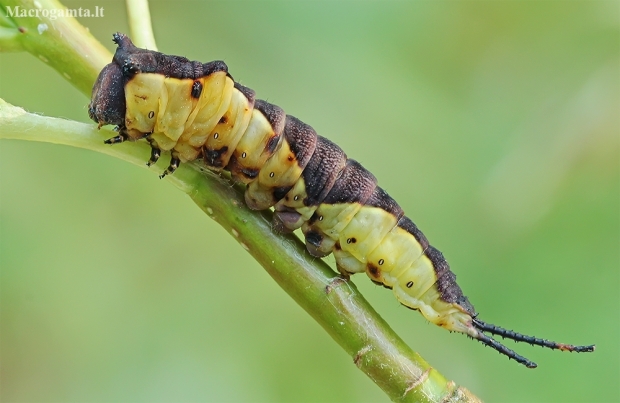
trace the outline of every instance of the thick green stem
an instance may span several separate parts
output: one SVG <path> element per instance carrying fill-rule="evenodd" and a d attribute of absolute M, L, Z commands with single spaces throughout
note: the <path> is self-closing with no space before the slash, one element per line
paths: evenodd
<path fill-rule="evenodd" d="M 105 47 L 90 34 L 75 18 L 64 16 L 58 17 L 59 13 L 66 8 L 56 0 L 2 0 L 0 10 L 3 15 L 4 22 L 0 26 L 0 50 L 4 51 L 24 49 L 56 70 L 73 85 L 86 95 L 90 95 L 94 79 L 104 65 L 110 62 L 111 56 Z"/>

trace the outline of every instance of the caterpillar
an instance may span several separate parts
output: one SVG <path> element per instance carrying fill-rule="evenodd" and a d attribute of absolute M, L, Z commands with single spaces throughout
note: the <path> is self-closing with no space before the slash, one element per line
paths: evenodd
<path fill-rule="evenodd" d="M 376 177 L 331 141 L 317 134 L 311 126 L 284 112 L 280 107 L 256 98 L 254 91 L 234 81 L 223 61 L 203 63 L 136 47 L 126 35 L 118 32 L 112 36 L 117 46 L 112 62 L 103 68 L 94 85 L 88 111 L 90 118 L 99 125 L 115 125 L 119 134 L 105 141 L 109 144 L 146 139 L 152 148 L 148 165 L 155 163 L 163 152 L 171 152 L 170 164 L 159 177 L 173 174 L 180 164 L 200 159 L 213 171 L 229 170 L 233 180 L 246 185 L 245 198 L 248 207 L 257 210 L 274 208 L 274 229 L 287 232 L 302 228 L 308 252 L 316 258 L 334 254 L 338 271 L 346 278 L 352 274 L 365 272 L 373 282 L 391 289 L 400 303 L 419 312 L 429 321 L 448 330 L 463 333 L 530 368 L 536 368 L 536 364 L 495 340 L 493 335 L 552 349 L 575 352 L 593 352 L 596 346 L 578 346 L 560 343 L 525 335 L 482 321 L 456 281 L 456 277 L 440 251 L 431 245 L 423 234 L 385 190 L 378 186 Z"/>

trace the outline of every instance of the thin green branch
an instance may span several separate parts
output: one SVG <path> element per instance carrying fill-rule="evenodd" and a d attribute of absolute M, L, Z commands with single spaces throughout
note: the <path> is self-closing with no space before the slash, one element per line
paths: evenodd
<path fill-rule="evenodd" d="M 126 0 L 127 9 L 131 35 L 132 40 L 136 46 L 152 50 L 157 50 L 156 44 L 152 28 L 148 0 Z"/>
<path fill-rule="evenodd" d="M 363 298 L 352 283 L 343 280 L 322 261 L 310 257 L 297 237 L 274 234 L 270 225 L 270 212 L 255 213 L 246 208 L 240 189 L 231 188 L 228 181 L 217 175 L 207 173 L 196 164 L 184 164 L 173 174 L 165 178 L 191 197 L 198 206 L 227 230 L 266 270 L 342 347 L 352 358 L 354 364 L 371 378 L 393 401 L 432 402 L 458 401 L 474 402 L 479 400 L 466 390 L 448 381 L 407 346 L 389 327 Z M 7 48 L 21 47 L 36 56 L 48 59 L 48 63 L 88 96 L 99 70 L 111 59 L 111 55 L 72 18 L 57 22 L 47 35 L 33 31 L 37 24 L 26 17 L 15 17 L 11 19 L 21 34 L 7 38 Z M 0 139 L 14 139 L 49 142 L 83 148 L 108 154 L 146 168 L 144 162 L 148 159 L 149 147 L 145 142 L 119 144 L 113 147 L 102 144 L 104 139 L 113 136 L 113 132 L 105 128 L 100 131 L 94 125 L 31 114 L 0 100 Z M 1 0 L 3 6 L 35 7 L 30 1 Z M 43 7 L 63 7 L 54 0 L 38 0 Z M 164 166 L 150 167 L 155 172 L 160 173 Z M 62 57 L 58 52 L 67 52 Z"/>

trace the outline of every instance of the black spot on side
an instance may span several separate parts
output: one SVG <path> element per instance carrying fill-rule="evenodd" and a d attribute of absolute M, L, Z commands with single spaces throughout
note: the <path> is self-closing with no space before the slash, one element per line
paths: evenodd
<path fill-rule="evenodd" d="M 224 146 L 217 150 L 210 150 L 203 146 L 203 158 L 206 165 L 214 167 L 222 167 L 223 165 L 222 158 L 221 160 L 222 155 L 228 151 L 228 146 Z"/>
<path fill-rule="evenodd" d="M 191 95 L 193 98 L 198 99 L 200 96 L 202 92 L 203 86 L 201 82 L 199 81 L 194 81 L 192 86 Z"/>
<path fill-rule="evenodd" d="M 254 179 L 258 176 L 259 170 L 260 169 L 252 168 L 242 168 L 241 171 L 242 174 L 249 179 Z"/>
<path fill-rule="evenodd" d="M 315 211 L 308 221 L 308 224 L 312 225 L 317 221 L 318 221 L 320 215 L 316 212 Z"/>
<path fill-rule="evenodd" d="M 456 282 L 456 276 L 450 269 L 449 265 L 443 256 L 441 252 L 432 246 L 428 246 L 425 253 L 433 265 L 437 279 L 436 285 L 439 293 L 442 300 L 449 303 L 457 303 L 467 311 L 471 315 L 475 315 L 475 310 L 473 306 L 463 294 L 462 291 Z"/>
<path fill-rule="evenodd" d="M 368 263 L 367 266 L 367 272 L 371 278 L 372 279 L 379 279 L 380 277 L 381 272 L 379 268 L 376 266 L 370 263 Z"/>
<path fill-rule="evenodd" d="M 284 187 L 274 187 L 273 192 L 274 200 L 278 201 L 285 197 L 288 192 L 292 189 L 292 186 L 286 186 Z"/>
<path fill-rule="evenodd" d="M 318 248 L 320 246 L 323 239 L 323 236 L 317 232 L 313 231 L 307 231 L 309 232 L 305 233 L 305 238 L 306 242 Z"/>

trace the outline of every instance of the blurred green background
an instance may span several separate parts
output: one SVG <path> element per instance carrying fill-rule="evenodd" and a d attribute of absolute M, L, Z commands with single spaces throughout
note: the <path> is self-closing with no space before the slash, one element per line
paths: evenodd
<path fill-rule="evenodd" d="M 597 345 L 596 353 L 577 355 L 506 343 L 540 365 L 531 371 L 467 338 L 428 324 L 420 315 L 401 307 L 390 293 L 359 275 L 353 282 L 404 340 L 442 373 L 489 402 L 611 402 L 620 400 L 620 157 L 620 5 L 617 1 L 309 2 L 151 2 L 151 11 L 159 50 L 203 61 L 224 59 L 235 79 L 309 124 L 371 170 L 386 189 L 448 259 L 464 291 L 486 321 L 560 342 Z M 47 144 L 0 141 L 0 349 L 1 401 L 148 402 L 380 402 L 388 399 L 310 317 L 289 298 L 229 235 L 184 196 L 152 173 L 96 153 Z M 87 122 L 87 99 L 55 72 L 29 54 L 0 54 L 0 97 L 29 111 Z M 111 33 L 129 31 L 122 1 L 65 1 L 68 8 L 105 6 L 105 18 L 80 20 L 112 51 Z"/>

